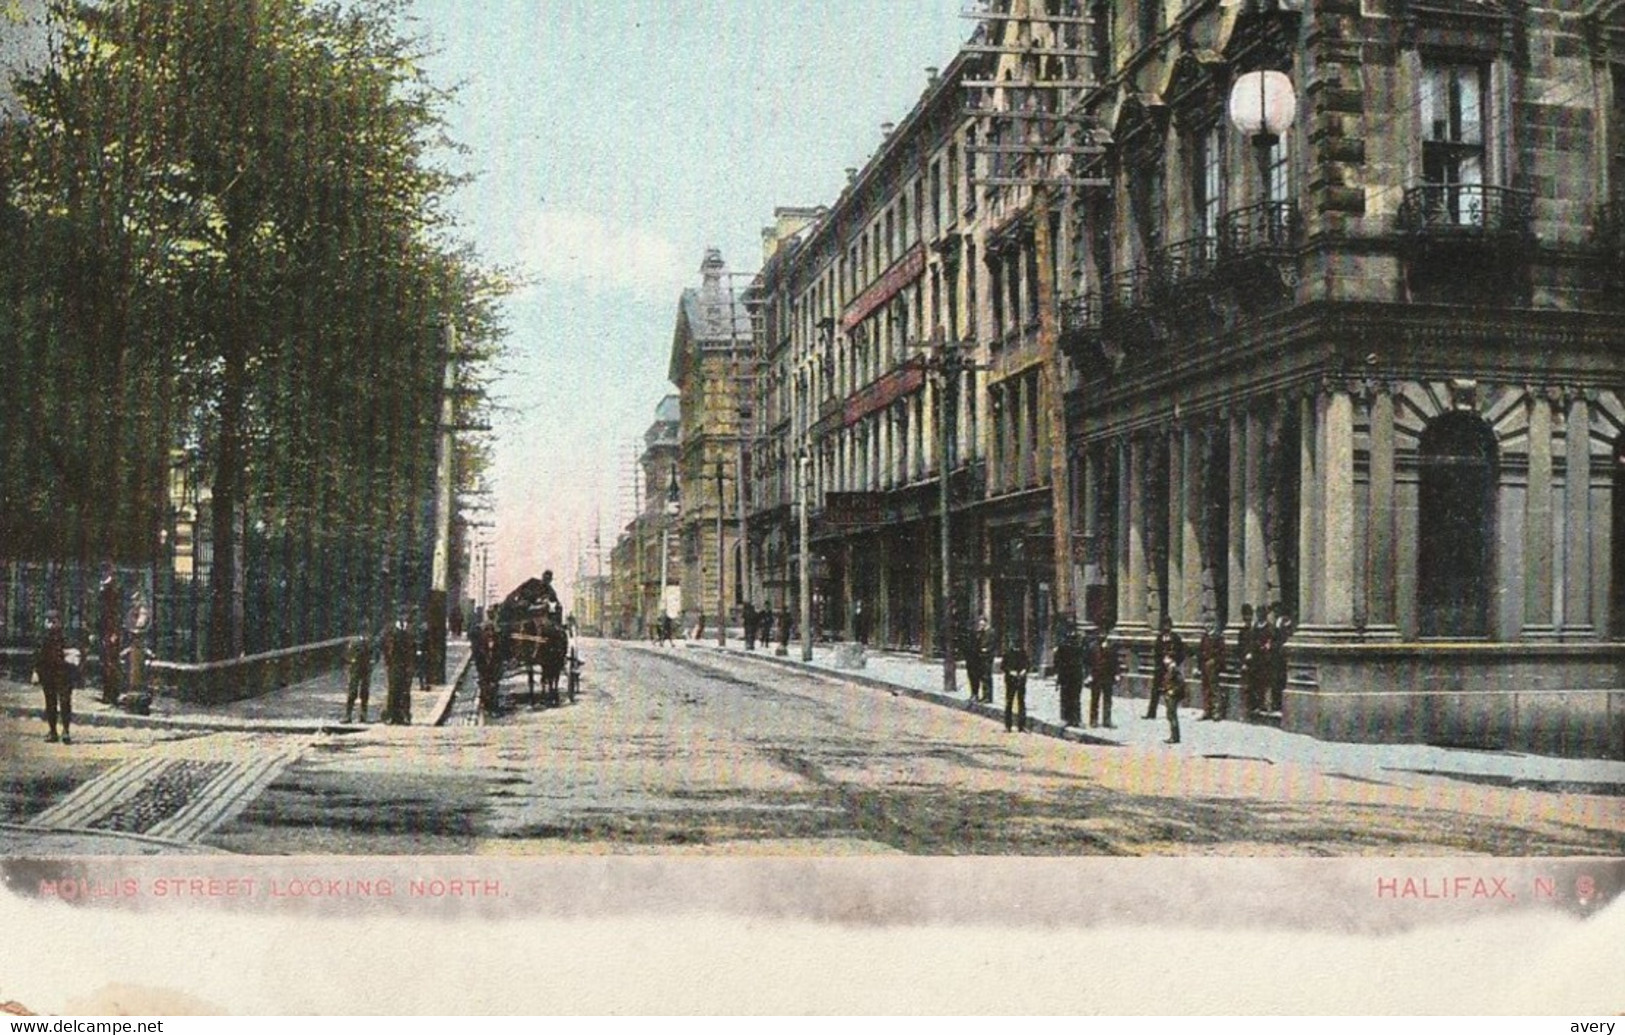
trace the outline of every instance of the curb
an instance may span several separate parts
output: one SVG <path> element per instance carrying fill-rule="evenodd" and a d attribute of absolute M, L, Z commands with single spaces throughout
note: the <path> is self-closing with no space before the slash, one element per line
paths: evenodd
<path fill-rule="evenodd" d="M 472 660 L 472 651 L 465 656 L 445 689 L 430 710 L 428 727 L 441 727 L 449 715 L 458 690 L 466 675 Z"/>
<path fill-rule="evenodd" d="M 334 722 L 295 720 L 264 720 L 175 716 L 145 716 L 119 712 L 76 712 L 73 716 L 73 725 L 111 728 L 189 730 L 212 732 L 253 732 L 287 734 L 345 734 L 361 732 L 370 727 L 364 725 Z M 41 709 L 9 705 L 2 710 L 7 716 L 23 719 L 40 719 Z"/>
<path fill-rule="evenodd" d="M 768 664 L 789 670 L 816 674 L 904 696 L 941 707 L 963 710 L 1003 724 L 1003 707 L 989 704 L 946 697 L 943 693 L 904 686 L 852 670 L 823 668 L 795 659 L 774 655 L 718 649 L 712 645 L 690 644 L 689 649 L 704 650 Z M 1044 719 L 1029 716 L 1027 722 L 1029 732 L 1091 746 L 1124 747 L 1123 742 L 1094 735 Z"/>

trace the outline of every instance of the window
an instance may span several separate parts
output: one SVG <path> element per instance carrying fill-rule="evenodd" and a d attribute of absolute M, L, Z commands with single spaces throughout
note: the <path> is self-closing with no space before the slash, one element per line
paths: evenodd
<path fill-rule="evenodd" d="M 1488 631 L 1497 472 L 1497 446 L 1493 430 L 1475 413 L 1457 411 L 1435 418 L 1424 429 L 1419 446 L 1418 547 L 1418 605 L 1420 633 L 1424 636 L 1485 636 Z"/>
<path fill-rule="evenodd" d="M 1192 170 L 1192 202 L 1194 236 L 1206 238 L 1217 238 L 1222 194 L 1221 135 L 1218 127 L 1214 126 L 1198 133 L 1193 141 Z"/>
<path fill-rule="evenodd" d="M 930 231 L 933 236 L 941 235 L 944 225 L 942 203 L 942 169 L 939 161 L 932 161 L 930 168 L 931 219 L 932 221 Z"/>
<path fill-rule="evenodd" d="M 1107 0 L 1097 0 L 1090 8 L 1090 43 L 1093 78 L 1099 83 L 1110 77 L 1112 60 L 1112 4 Z"/>
<path fill-rule="evenodd" d="M 1004 304 L 1004 294 L 1002 286 L 1002 264 L 996 259 L 990 259 L 988 263 L 992 288 L 990 293 L 992 326 L 995 337 L 1002 337 L 1005 329 Z"/>
<path fill-rule="evenodd" d="M 1139 36 L 1138 45 L 1144 47 L 1152 41 L 1161 27 L 1163 0 L 1139 0 L 1137 11 Z"/>
<path fill-rule="evenodd" d="M 1428 62 L 1423 65 L 1420 103 L 1423 137 L 1423 183 L 1444 189 L 1429 193 L 1427 204 L 1435 209 L 1432 216 L 1463 224 L 1482 223 L 1486 159 L 1484 123 L 1487 69 L 1481 64 Z"/>

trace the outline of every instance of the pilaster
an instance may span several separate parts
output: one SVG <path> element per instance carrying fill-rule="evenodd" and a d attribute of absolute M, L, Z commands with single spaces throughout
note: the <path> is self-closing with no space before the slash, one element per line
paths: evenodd
<path fill-rule="evenodd" d="M 1524 600 L 1522 638 L 1527 639 L 1550 639 L 1557 635 L 1554 621 L 1553 476 L 1553 395 L 1531 386 L 1527 391 L 1528 423 L 1528 460 L 1524 523 Z"/>
<path fill-rule="evenodd" d="M 1366 554 L 1366 634 L 1368 638 L 1398 638 L 1395 589 L 1396 585 L 1397 554 L 1395 494 L 1395 430 L 1394 385 L 1375 384 L 1367 395 L 1370 451 Z"/>
<path fill-rule="evenodd" d="M 1589 434 L 1590 404 L 1584 393 L 1576 392 L 1569 397 L 1565 435 L 1565 507 L 1566 517 L 1563 639 L 1591 639 L 1594 635 L 1591 614 L 1591 580 L 1592 568 L 1590 514 L 1590 467 Z"/>

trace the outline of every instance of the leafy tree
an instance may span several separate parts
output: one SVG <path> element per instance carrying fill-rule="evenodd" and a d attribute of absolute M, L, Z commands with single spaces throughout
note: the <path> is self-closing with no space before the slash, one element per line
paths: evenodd
<path fill-rule="evenodd" d="M 499 303 L 509 283 L 459 242 L 444 205 L 459 179 L 436 164 L 447 94 L 426 82 L 417 45 L 397 32 L 395 0 L 319 4 L 301 0 L 53 0 L 53 61 L 18 85 L 28 113 L 11 194 L 41 257 L 33 281 L 13 286 L 19 320 L 39 313 L 17 368 L 43 388 L 35 433 L 7 437 L 25 455 L 39 450 L 50 463 L 5 512 L 38 515 L 43 497 L 64 497 L 79 535 L 69 547 L 80 555 L 149 556 L 162 521 L 168 452 L 177 442 L 196 442 L 208 464 L 213 555 L 210 650 L 217 657 L 242 651 L 250 538 L 276 614 L 255 615 L 274 642 L 327 633 L 358 616 L 325 606 L 359 584 L 365 593 L 413 593 L 417 578 L 386 586 L 384 573 L 412 570 L 429 534 L 422 506 L 431 486 L 442 366 L 436 326 L 451 319 L 470 349 L 460 373 L 477 410 L 483 365 L 500 343 Z"/>

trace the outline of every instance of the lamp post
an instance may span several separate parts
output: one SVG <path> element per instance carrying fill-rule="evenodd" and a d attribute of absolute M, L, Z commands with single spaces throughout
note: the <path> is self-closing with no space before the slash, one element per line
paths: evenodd
<path fill-rule="evenodd" d="M 662 544 L 659 588 L 657 592 L 659 611 L 658 621 L 662 621 L 667 615 L 667 587 L 669 552 L 669 537 L 671 525 L 680 511 L 680 492 L 674 464 L 669 471 L 669 479 L 666 492 L 665 519 L 662 523 Z"/>
<path fill-rule="evenodd" d="M 1284 73 L 1272 70 L 1257 70 L 1241 74 L 1231 88 L 1228 103 L 1229 117 L 1236 129 L 1250 138 L 1253 144 L 1260 173 L 1261 201 L 1268 202 L 1270 198 L 1270 161 L 1271 153 L 1281 136 L 1293 124 L 1297 106 L 1292 80 Z"/>
<path fill-rule="evenodd" d="M 717 606 L 717 646 L 726 647 L 726 621 L 727 617 L 725 593 L 726 580 L 724 530 L 724 484 L 723 463 L 720 458 L 715 461 L 714 472 L 716 491 L 717 509 L 715 518 L 716 526 L 718 587 Z"/>
<path fill-rule="evenodd" d="M 940 325 L 933 335 L 930 350 L 922 361 L 933 374 L 938 390 L 938 436 L 940 561 L 942 588 L 940 633 L 943 661 L 943 687 L 946 694 L 957 694 L 955 663 L 953 647 L 954 609 L 952 574 L 951 506 L 950 480 L 953 468 L 950 431 L 953 419 L 949 407 L 957 392 L 960 374 L 978 367 L 964 355 L 964 342 L 947 340 Z"/>

